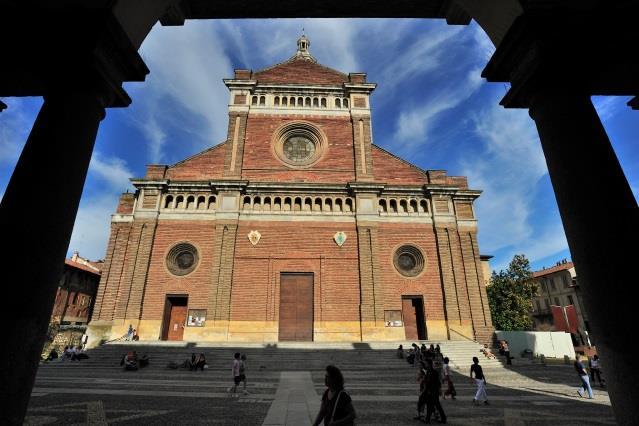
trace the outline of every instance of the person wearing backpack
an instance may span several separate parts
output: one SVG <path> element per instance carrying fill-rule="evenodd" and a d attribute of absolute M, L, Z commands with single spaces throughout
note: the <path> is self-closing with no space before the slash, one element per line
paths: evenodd
<path fill-rule="evenodd" d="M 326 366 L 325 383 L 327 388 L 322 397 L 320 409 L 312 426 L 318 426 L 323 423 L 324 426 L 337 426 L 339 425 L 350 426 L 354 425 L 354 421 L 356 414 L 351 398 L 344 389 L 344 379 L 342 373 L 336 366 L 330 365 Z"/>

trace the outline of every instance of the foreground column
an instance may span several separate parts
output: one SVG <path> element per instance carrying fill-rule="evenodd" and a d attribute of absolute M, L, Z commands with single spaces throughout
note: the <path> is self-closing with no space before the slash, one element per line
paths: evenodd
<path fill-rule="evenodd" d="M 530 107 L 530 114 L 536 123 L 571 253 L 574 261 L 586 309 L 591 320 L 596 345 L 601 356 L 616 418 L 619 424 L 635 424 L 639 414 L 639 391 L 633 373 L 637 362 L 630 347 L 634 340 L 632 332 L 633 320 L 636 316 L 636 299 L 630 296 L 636 281 L 633 268 L 636 263 L 637 226 L 639 226 L 639 208 L 599 118 L 588 96 L 542 94 L 536 96 Z"/>
<path fill-rule="evenodd" d="M 61 274 L 99 124 L 104 116 L 104 106 L 96 93 L 66 93 L 47 96 L 14 171 L 0 205 L 0 231 L 3 237 L 0 251 L 5 267 L 3 291 L 9 291 L 6 300 L 17 312 L 3 322 L 3 334 L 7 347 L 0 352 L 0 369 L 2 376 L 0 383 L 0 398 L 4 407 L 0 415 L 3 424 L 22 424 L 28 404 L 49 322 L 57 287 Z M 9 275 L 20 277 L 19 281 L 6 281 Z M 10 269 L 20 273 L 11 275 Z"/>

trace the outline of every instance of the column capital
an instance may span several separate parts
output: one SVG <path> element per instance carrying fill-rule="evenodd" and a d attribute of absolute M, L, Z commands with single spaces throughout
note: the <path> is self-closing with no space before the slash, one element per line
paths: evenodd
<path fill-rule="evenodd" d="M 63 9 L 31 10 L 19 7 L 12 10 L 11 19 L 3 20 L 7 25 L 6 31 L 14 36 L 0 40 L 0 48 L 7 63 L 0 70 L 0 96 L 64 96 L 70 92 L 94 93 L 103 107 L 125 107 L 132 102 L 122 86 L 124 81 L 143 81 L 149 71 L 139 54 L 120 24 L 109 9 Z"/>
<path fill-rule="evenodd" d="M 639 12 L 637 5 L 598 4 L 594 6 L 572 7 L 568 6 L 556 7 L 527 6 L 523 14 L 517 17 L 482 72 L 482 76 L 491 82 L 509 82 L 511 86 L 500 104 L 508 108 L 528 108 L 539 94 L 559 93 L 566 96 L 617 95 L 630 96 L 639 94 L 639 81 L 635 78 L 639 73 L 639 55 L 633 41 L 639 39 L 639 30 L 633 21 Z"/>

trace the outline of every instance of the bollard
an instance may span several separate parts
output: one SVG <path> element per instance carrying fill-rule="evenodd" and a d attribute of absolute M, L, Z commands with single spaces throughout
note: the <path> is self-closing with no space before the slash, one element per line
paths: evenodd
<path fill-rule="evenodd" d="M 545 360 L 545 356 L 546 355 L 542 354 L 540 356 L 540 361 L 542 365 L 546 365 Z"/>

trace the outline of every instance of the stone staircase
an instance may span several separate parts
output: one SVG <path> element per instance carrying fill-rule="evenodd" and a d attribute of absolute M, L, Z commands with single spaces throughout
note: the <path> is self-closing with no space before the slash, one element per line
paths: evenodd
<path fill-rule="evenodd" d="M 406 364 L 397 361 L 396 350 L 401 343 L 406 351 L 413 342 L 329 343 L 303 342 L 281 342 L 270 344 L 258 343 L 168 342 L 154 341 L 127 342 L 115 341 L 87 351 L 89 359 L 80 361 L 57 361 L 41 365 L 42 369 L 74 366 L 76 370 L 96 370 L 117 368 L 124 354 L 131 350 L 136 350 L 139 355 L 146 354 L 150 360 L 148 370 L 166 369 L 168 363 L 174 361 L 180 364 L 194 353 L 205 353 L 210 370 L 228 370 L 232 362 L 234 352 L 240 352 L 247 355 L 248 363 L 253 371 L 258 369 L 266 371 L 314 371 L 321 370 L 328 364 L 334 364 L 351 371 L 368 370 L 373 366 L 391 369 L 396 368 L 405 368 Z M 489 369 L 503 366 L 504 360 L 488 360 L 480 352 L 482 345 L 471 341 L 420 341 L 416 344 L 439 344 L 443 355 L 450 359 L 451 368 L 465 374 L 472 363 L 472 357 L 477 355 L 482 366 Z"/>

